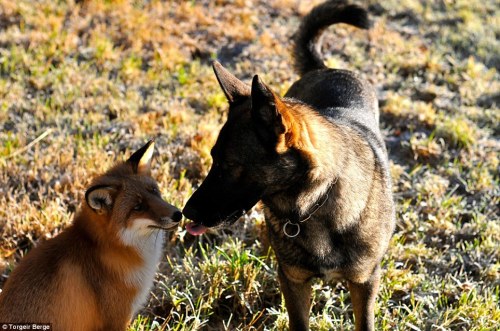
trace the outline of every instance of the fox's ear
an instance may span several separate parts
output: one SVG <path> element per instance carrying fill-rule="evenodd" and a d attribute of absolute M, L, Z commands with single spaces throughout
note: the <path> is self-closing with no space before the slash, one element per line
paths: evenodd
<path fill-rule="evenodd" d="M 282 114 L 279 112 L 285 107 L 279 96 L 274 93 L 270 88 L 260 81 L 259 77 L 255 75 L 252 81 L 251 95 L 252 105 L 252 117 L 256 125 L 257 131 L 265 140 L 271 140 L 270 143 L 276 143 L 279 136 L 285 133 L 286 128 Z"/>
<path fill-rule="evenodd" d="M 214 60 L 213 65 L 213 69 L 220 86 L 230 104 L 234 103 L 243 98 L 250 96 L 251 89 L 248 85 L 241 81 L 233 75 L 218 62 Z"/>
<path fill-rule="evenodd" d="M 151 140 L 138 150 L 131 155 L 127 161 L 132 167 L 134 173 L 141 175 L 150 175 L 151 166 L 151 162 L 154 150 L 154 140 Z"/>
<path fill-rule="evenodd" d="M 92 208 L 97 214 L 101 215 L 107 212 L 113 204 L 114 200 L 114 197 L 116 193 L 116 189 L 112 187 L 99 185 L 98 186 L 94 186 L 90 188 L 86 191 L 85 196 L 86 202 L 90 208 Z"/>

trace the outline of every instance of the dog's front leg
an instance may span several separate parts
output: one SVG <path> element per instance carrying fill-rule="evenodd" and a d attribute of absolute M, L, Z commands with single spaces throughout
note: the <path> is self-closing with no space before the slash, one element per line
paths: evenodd
<path fill-rule="evenodd" d="M 289 318 L 289 325 L 290 331 L 305 331 L 309 330 L 309 313 L 311 302 L 310 298 L 311 296 L 311 287 L 310 280 L 305 277 L 296 277 L 294 270 L 285 266 L 279 266 L 279 275 L 280 287 L 285 299 L 285 304 Z"/>
<path fill-rule="evenodd" d="M 375 331 L 374 322 L 374 314 L 375 302 L 380 280 L 380 269 L 378 266 L 369 279 L 369 280 L 364 283 L 357 283 L 352 281 L 348 281 L 354 313 L 355 321 L 355 331 Z"/>

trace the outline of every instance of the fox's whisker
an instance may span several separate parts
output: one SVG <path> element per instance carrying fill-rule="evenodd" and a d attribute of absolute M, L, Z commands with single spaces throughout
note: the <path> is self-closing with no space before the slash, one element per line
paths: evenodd
<path fill-rule="evenodd" d="M 172 231 L 176 229 L 178 227 L 174 226 L 170 227 L 165 227 L 157 225 L 149 225 L 148 228 L 160 229 L 166 231 Z"/>

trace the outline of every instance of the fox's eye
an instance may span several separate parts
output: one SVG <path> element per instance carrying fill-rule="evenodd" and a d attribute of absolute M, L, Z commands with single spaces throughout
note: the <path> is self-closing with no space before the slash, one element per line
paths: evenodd
<path fill-rule="evenodd" d="M 144 207 L 142 203 L 137 204 L 136 206 L 134 206 L 133 210 L 136 211 L 141 211 L 145 208 Z"/>

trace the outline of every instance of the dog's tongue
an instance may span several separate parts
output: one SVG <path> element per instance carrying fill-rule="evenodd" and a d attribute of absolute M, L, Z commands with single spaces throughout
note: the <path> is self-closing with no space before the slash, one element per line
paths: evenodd
<path fill-rule="evenodd" d="M 186 228 L 189 233 L 196 236 L 201 235 L 207 231 L 207 227 L 197 223 L 192 222 L 187 224 L 186 223 Z"/>

